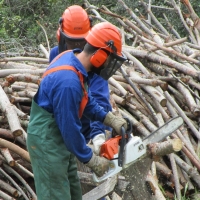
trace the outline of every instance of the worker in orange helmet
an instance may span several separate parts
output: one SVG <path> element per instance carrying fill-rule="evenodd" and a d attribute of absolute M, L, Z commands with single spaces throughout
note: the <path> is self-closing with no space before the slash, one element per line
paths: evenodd
<path fill-rule="evenodd" d="M 86 43 L 85 38 L 87 35 L 92 26 L 92 18 L 88 16 L 87 12 L 80 6 L 76 5 L 74 5 L 69 7 L 63 12 L 62 16 L 59 20 L 59 28 L 58 28 L 56 36 L 58 41 L 58 46 L 55 47 L 51 50 L 50 55 L 49 61 L 51 62 L 59 53 L 61 53 L 66 50 L 78 48 L 84 49 L 83 48 Z"/>
<path fill-rule="evenodd" d="M 85 37 L 86 37 L 92 26 L 92 19 L 88 16 L 86 11 L 82 7 L 77 5 L 74 5 L 69 7 L 63 12 L 62 16 L 59 20 L 59 27 L 57 31 L 57 35 L 58 45 L 51 49 L 49 61 L 51 62 L 58 54 L 66 50 L 78 48 L 82 49 L 86 43 Z M 82 127 L 81 131 L 85 138 L 87 143 L 92 139 L 93 149 L 96 154 L 99 154 L 100 147 L 105 141 L 105 130 L 111 130 L 110 127 L 106 126 L 102 123 L 98 121 L 91 121 L 83 115 L 81 119 Z M 89 72 L 90 81 L 90 85 L 89 90 L 91 94 L 95 99 L 97 103 L 101 106 L 107 111 L 111 111 L 112 109 L 109 100 L 109 92 L 108 81 L 104 79 L 96 74 Z"/>
<path fill-rule="evenodd" d="M 127 130 L 127 124 L 126 120 L 103 109 L 88 92 L 88 87 L 89 81 L 88 72 L 92 71 L 106 80 L 113 75 L 126 59 L 122 52 L 121 36 L 117 28 L 108 22 L 102 22 L 93 27 L 85 38 L 87 42 L 83 50 L 77 49 L 62 52 L 52 61 L 43 75 L 39 88 L 33 100 L 31 108 L 30 119 L 28 130 L 27 145 L 33 170 L 35 183 L 38 200 L 45 200 L 49 199 L 56 200 L 64 199 L 69 200 L 81 200 L 82 198 L 80 185 L 77 174 L 77 170 L 75 156 L 83 163 L 91 169 L 98 176 L 102 176 L 105 172 L 109 170 L 109 166 L 110 162 L 105 158 L 94 154 L 91 149 L 86 144 L 85 138 L 81 132 L 82 125 L 80 119 L 83 115 L 93 121 L 99 121 L 114 129 L 117 134 L 121 134 L 121 127 L 124 126 Z"/>
<path fill-rule="evenodd" d="M 81 7 L 77 5 L 74 5 L 69 7 L 63 12 L 62 16 L 59 20 L 59 27 L 57 31 L 57 35 L 58 45 L 51 49 L 50 54 L 49 63 L 60 53 L 66 50 L 78 48 L 82 49 L 86 43 L 85 37 L 86 37 L 92 26 L 92 18 L 88 16 L 86 11 Z M 102 123 L 98 121 L 90 121 L 87 117 L 83 116 L 81 118 L 82 129 L 81 127 L 81 132 L 84 136 L 86 143 L 92 140 L 93 145 L 89 147 L 93 147 L 93 152 L 99 155 L 100 147 L 105 141 L 105 130 L 111 130 L 110 127 L 106 126 Z M 97 103 L 101 106 L 107 111 L 111 111 L 112 109 L 109 100 L 109 92 L 108 81 L 102 78 L 96 74 L 89 72 L 88 73 L 90 77 L 90 85 L 89 90 L 91 94 L 95 99 Z M 105 198 L 100 199 L 105 200 Z"/>

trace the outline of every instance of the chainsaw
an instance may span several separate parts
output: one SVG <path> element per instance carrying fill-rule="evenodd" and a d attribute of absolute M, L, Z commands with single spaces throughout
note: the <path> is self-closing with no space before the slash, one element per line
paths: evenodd
<path fill-rule="evenodd" d="M 146 155 L 147 151 L 147 145 L 151 143 L 161 142 L 163 140 L 168 136 L 169 136 L 175 131 L 183 124 L 183 119 L 178 116 L 171 119 L 152 133 L 145 138 L 143 139 L 137 136 L 133 136 L 132 133 L 132 124 L 128 118 L 124 118 L 126 119 L 128 126 L 128 128 L 125 132 L 125 129 L 122 125 L 121 130 L 121 135 L 116 136 L 111 138 L 104 143 L 102 145 L 100 151 L 100 156 L 102 156 L 110 160 L 110 163 L 108 172 L 101 177 L 97 177 L 95 173 L 93 173 L 93 180 L 96 182 L 101 182 L 114 175 L 141 159 Z"/>

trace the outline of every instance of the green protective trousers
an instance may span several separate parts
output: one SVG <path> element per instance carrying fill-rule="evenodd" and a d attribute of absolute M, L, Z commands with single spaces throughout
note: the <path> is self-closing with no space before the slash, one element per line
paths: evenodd
<path fill-rule="evenodd" d="M 67 150 L 60 132 L 53 116 L 53 115 L 37 105 L 33 99 L 31 110 L 30 121 L 28 126 L 28 130 L 27 145 L 30 156 L 32 167 L 33 169 L 36 192 L 38 200 L 82 200 L 82 195 L 80 181 L 77 174 L 77 166 L 75 156 Z"/>

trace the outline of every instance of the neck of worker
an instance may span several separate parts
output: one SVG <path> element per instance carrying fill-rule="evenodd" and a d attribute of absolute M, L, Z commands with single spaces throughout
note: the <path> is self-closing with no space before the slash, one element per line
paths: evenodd
<path fill-rule="evenodd" d="M 82 52 L 76 55 L 79 60 L 86 70 L 88 72 L 89 72 L 92 66 L 90 62 L 90 59 L 92 55 L 86 54 L 83 50 Z"/>

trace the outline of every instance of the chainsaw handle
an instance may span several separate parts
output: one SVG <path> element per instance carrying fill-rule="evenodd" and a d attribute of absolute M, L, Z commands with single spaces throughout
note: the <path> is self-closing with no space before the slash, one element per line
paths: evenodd
<path fill-rule="evenodd" d="M 122 125 L 121 130 L 121 136 L 120 145 L 118 157 L 118 165 L 119 167 L 123 167 L 123 159 L 124 149 L 126 144 L 126 140 L 125 136 L 126 132 L 125 133 L 125 129 Z"/>
<path fill-rule="evenodd" d="M 95 173 L 93 173 L 93 178 L 94 182 L 99 183 L 97 182 L 101 182 L 114 175 L 118 173 L 122 170 L 122 167 L 119 167 L 118 164 L 118 159 L 113 159 L 115 160 L 111 160 L 110 163 L 109 170 L 106 174 L 101 177 L 97 177 Z"/>
<path fill-rule="evenodd" d="M 131 136 L 132 130 L 132 123 L 130 119 L 126 117 L 123 118 L 127 121 L 127 128 L 126 133 L 128 137 L 128 140 Z M 122 125 L 122 127 L 123 127 L 123 126 Z"/>
<path fill-rule="evenodd" d="M 119 167 L 123 167 L 124 150 L 125 146 L 128 142 L 131 137 L 132 129 L 132 123 L 129 118 L 124 117 L 124 118 L 127 122 L 127 128 L 126 132 L 124 126 L 121 127 L 121 134 L 122 138 L 121 138 L 119 146 L 120 146 L 119 150 L 118 161 L 118 165 Z"/>

